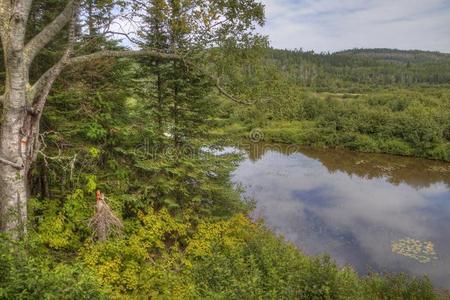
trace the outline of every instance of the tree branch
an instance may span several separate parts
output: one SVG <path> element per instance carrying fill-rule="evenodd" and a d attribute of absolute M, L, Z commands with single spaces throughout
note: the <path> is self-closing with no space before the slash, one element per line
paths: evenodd
<path fill-rule="evenodd" d="M 155 50 L 140 50 L 136 51 L 128 50 L 120 51 L 104 50 L 92 54 L 71 58 L 67 63 L 68 65 L 85 63 L 86 62 L 91 61 L 105 57 L 140 57 L 144 56 L 163 59 L 174 60 L 181 60 L 186 64 L 190 65 L 183 57 L 177 54 L 173 54 L 169 53 L 159 52 Z M 221 94 L 230 100 L 237 103 L 245 105 L 251 105 L 251 102 L 247 102 L 240 100 L 229 93 L 219 84 L 219 79 L 212 76 L 209 77 L 215 82 L 215 85 L 220 94 Z"/>
<path fill-rule="evenodd" d="M 79 0 L 70 0 L 67 4 L 63 11 L 50 23 L 27 44 L 24 50 L 28 65 L 30 65 L 35 57 L 62 29 L 71 19 L 75 10 L 78 9 L 79 4 Z"/>
<path fill-rule="evenodd" d="M 112 50 L 105 50 L 86 55 L 76 57 L 72 58 L 68 61 L 67 65 L 79 64 L 107 57 L 114 57 L 118 58 L 127 57 L 144 57 L 144 56 L 162 59 L 173 60 L 181 60 L 182 58 L 180 55 L 168 53 L 160 52 L 159 51 L 150 49 L 151 50 L 116 50 L 118 51 Z"/>
<path fill-rule="evenodd" d="M 47 96 L 54 82 L 64 68 L 68 59 L 66 52 L 63 56 L 53 67 L 46 71 L 32 87 L 28 93 L 27 97 L 29 105 L 33 105 L 29 111 L 32 114 L 39 114 L 44 106 L 41 103 Z"/>
<path fill-rule="evenodd" d="M 69 65 L 81 64 L 84 63 L 107 57 L 123 58 L 124 57 L 150 57 L 171 60 L 180 60 L 186 63 L 183 57 L 177 54 L 160 52 L 152 49 L 146 50 L 105 50 L 81 56 L 70 58 L 63 62 L 59 62 L 45 73 L 33 86 L 29 94 L 31 99 L 33 98 L 44 88 L 49 77 L 53 77 L 57 73 L 61 72 L 63 68 Z M 246 105 L 250 105 L 253 103 L 243 101 L 227 92 L 220 84 L 218 78 L 210 76 L 211 80 L 213 80 L 218 91 L 221 94 L 230 100 L 236 103 Z"/>
<path fill-rule="evenodd" d="M 13 162 L 6 159 L 0 157 L 0 162 L 10 166 L 16 169 L 19 169 L 20 170 L 24 168 L 24 166 L 20 164 L 16 163 Z"/>
<path fill-rule="evenodd" d="M 247 105 L 251 105 L 253 103 L 249 102 L 246 102 L 239 99 L 230 94 L 220 85 L 219 80 L 220 79 L 216 79 L 215 82 L 215 86 L 219 92 L 221 94 L 230 100 L 239 104 Z M 213 78 L 212 78 L 213 80 L 215 79 Z"/>
<path fill-rule="evenodd" d="M 36 99 L 48 88 L 50 81 L 52 84 L 54 80 L 65 67 L 69 65 L 81 64 L 106 57 L 138 57 L 147 56 L 164 59 L 181 59 L 181 57 L 175 54 L 164 53 L 153 50 L 142 50 L 138 51 L 126 50 L 121 51 L 105 50 L 91 54 L 70 58 L 69 57 L 70 53 L 67 51 L 61 59 L 54 66 L 49 69 L 37 80 L 29 91 L 27 97 L 30 104 L 36 104 Z M 40 109 L 35 105 L 30 112 L 38 113 Z"/>
<path fill-rule="evenodd" d="M 110 34 L 114 36 L 115 35 L 119 35 L 123 36 L 130 42 L 137 45 L 143 45 L 143 43 L 138 41 L 130 36 L 129 34 L 122 32 L 118 32 L 109 30 L 104 32 L 102 33 L 104 34 Z"/>
<path fill-rule="evenodd" d="M 72 54 L 75 41 L 75 31 L 76 15 L 74 11 L 72 15 L 72 20 L 70 24 L 69 31 L 69 36 L 68 41 L 65 52 L 59 61 L 55 65 L 42 75 L 36 83 L 32 87 L 28 93 L 27 97 L 27 101 L 30 105 L 28 112 L 33 115 L 38 115 L 42 110 L 46 99 L 54 82 L 62 71 L 70 58 L 71 53 Z"/>
<path fill-rule="evenodd" d="M 254 103 L 255 102 L 248 102 L 241 100 L 227 92 L 220 84 L 220 78 L 209 73 L 203 71 L 203 74 L 209 78 L 214 84 L 219 93 L 228 99 L 236 103 L 244 105 L 250 105 Z M 186 61 L 182 56 L 182 60 L 185 65 L 195 70 L 197 70 L 201 69 L 201 68 L 189 61 Z"/>

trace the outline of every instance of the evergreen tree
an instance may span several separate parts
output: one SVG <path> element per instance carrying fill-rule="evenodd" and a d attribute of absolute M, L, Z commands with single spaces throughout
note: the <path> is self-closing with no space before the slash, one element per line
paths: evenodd
<path fill-rule="evenodd" d="M 156 135 L 160 146 L 164 146 L 164 140 L 170 135 L 174 147 L 178 148 L 184 145 L 201 133 L 205 133 L 202 129 L 211 109 L 211 100 L 207 98 L 212 86 L 211 80 L 197 70 L 190 68 L 182 61 L 165 62 L 157 59 L 141 61 L 142 67 L 139 73 L 141 84 L 138 94 L 143 97 L 149 112 L 149 117 L 156 121 Z M 182 6 L 184 1 L 172 1 L 152 0 L 148 9 L 144 18 L 146 25 L 145 29 L 140 34 L 144 38 L 146 47 L 162 49 L 185 55 L 193 49 L 188 37 L 193 33 L 187 23 L 189 17 L 186 12 L 190 10 Z M 195 59 L 191 59 L 190 64 L 195 65 Z"/>

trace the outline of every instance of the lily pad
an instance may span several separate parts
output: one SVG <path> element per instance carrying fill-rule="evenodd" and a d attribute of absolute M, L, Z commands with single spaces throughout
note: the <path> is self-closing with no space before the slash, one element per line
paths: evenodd
<path fill-rule="evenodd" d="M 396 241 L 392 241 L 392 252 L 418 261 L 421 263 L 428 263 L 438 258 L 434 248 L 434 244 L 430 241 L 422 241 L 418 240 L 408 237 Z"/>

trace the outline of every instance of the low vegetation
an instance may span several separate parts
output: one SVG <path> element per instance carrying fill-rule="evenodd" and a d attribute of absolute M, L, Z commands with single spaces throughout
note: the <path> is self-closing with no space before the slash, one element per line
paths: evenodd
<path fill-rule="evenodd" d="M 311 258 L 303 254 L 295 247 L 275 236 L 260 224 L 256 224 L 240 213 L 224 220 L 199 219 L 189 211 L 173 217 L 165 208 L 157 212 L 150 209 L 139 214 L 137 220 L 128 220 L 126 227 L 127 236 L 104 243 L 97 243 L 87 240 L 81 245 L 72 245 L 68 240 L 77 238 L 76 234 L 65 229 L 66 233 L 59 242 L 67 239 L 64 250 L 60 248 L 61 244 L 41 244 L 46 241 L 42 232 L 33 235 L 34 239 L 19 244 L 3 239 L 0 260 L 2 276 L 0 283 L 0 299 L 18 298 L 29 299 L 55 298 L 66 299 L 138 298 L 143 297 L 170 299 L 366 299 L 439 299 L 428 279 L 411 279 L 404 276 L 380 276 L 375 274 L 360 278 L 350 267 L 340 268 L 328 257 Z M 62 232 L 54 232 L 49 239 L 55 239 Z"/>

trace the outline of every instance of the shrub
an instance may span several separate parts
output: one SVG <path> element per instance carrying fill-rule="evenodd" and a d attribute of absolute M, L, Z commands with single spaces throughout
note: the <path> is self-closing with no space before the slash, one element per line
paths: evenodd
<path fill-rule="evenodd" d="M 429 300 L 438 299 L 437 295 L 433 290 L 431 282 L 426 278 L 412 279 L 404 275 L 390 275 L 382 276 L 378 274 L 372 274 L 371 276 L 366 278 L 363 282 L 366 294 L 369 299 L 384 299 L 401 300 L 405 299 L 418 300 L 426 299 Z"/>
<path fill-rule="evenodd" d="M 3 237 L 0 240 L 0 299 L 107 299 L 108 292 L 100 286 L 100 281 L 95 276 L 90 269 L 81 264 L 67 264 L 57 263 L 51 260 L 48 256 L 40 255 L 34 255 L 25 249 L 23 243 L 14 243 Z"/>

